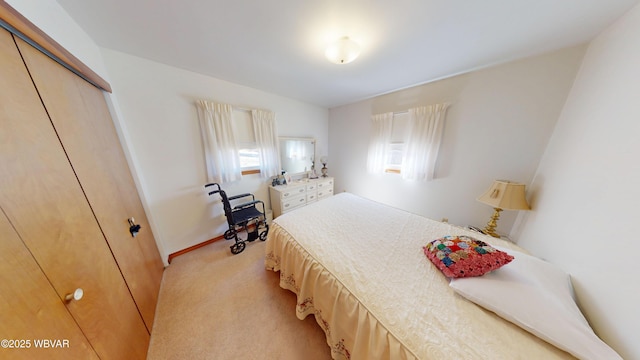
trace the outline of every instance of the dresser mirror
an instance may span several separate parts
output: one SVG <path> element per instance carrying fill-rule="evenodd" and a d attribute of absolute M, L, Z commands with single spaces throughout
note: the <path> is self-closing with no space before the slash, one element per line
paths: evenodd
<path fill-rule="evenodd" d="M 281 168 L 291 176 L 302 175 L 312 170 L 315 158 L 315 139 L 311 138 L 285 137 L 279 137 L 279 147 Z"/>

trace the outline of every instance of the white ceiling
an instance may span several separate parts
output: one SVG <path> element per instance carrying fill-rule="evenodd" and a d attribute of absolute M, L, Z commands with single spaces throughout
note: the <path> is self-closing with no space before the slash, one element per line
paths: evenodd
<path fill-rule="evenodd" d="M 612 23 L 640 0 L 276 0 L 57 0 L 98 45 L 217 78 L 329 108 L 494 64 L 586 42 Z M 333 65 L 324 58 L 324 49 L 330 41 L 346 35 L 361 43 L 362 53 L 352 64 Z"/>

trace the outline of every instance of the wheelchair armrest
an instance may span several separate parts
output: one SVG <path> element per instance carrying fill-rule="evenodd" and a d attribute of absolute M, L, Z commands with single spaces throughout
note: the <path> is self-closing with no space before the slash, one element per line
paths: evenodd
<path fill-rule="evenodd" d="M 245 193 L 243 194 L 235 195 L 227 198 L 231 201 L 232 200 L 233 200 L 241 198 L 250 196 L 254 199 L 255 199 L 254 195 L 249 193 Z"/>
<path fill-rule="evenodd" d="M 245 208 L 252 207 L 257 204 L 259 203 L 262 204 L 262 205 L 264 209 L 264 204 L 262 200 L 255 200 L 253 201 L 241 204 L 238 205 L 233 208 L 235 210 L 240 210 Z"/>

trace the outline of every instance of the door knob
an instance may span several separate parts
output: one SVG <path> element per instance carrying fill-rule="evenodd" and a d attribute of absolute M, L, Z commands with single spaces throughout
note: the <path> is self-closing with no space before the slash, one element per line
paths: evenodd
<path fill-rule="evenodd" d="M 72 301 L 73 300 L 79 301 L 83 296 L 83 290 L 80 288 L 78 288 L 72 293 L 67 294 L 65 297 L 65 301 L 68 302 Z"/>

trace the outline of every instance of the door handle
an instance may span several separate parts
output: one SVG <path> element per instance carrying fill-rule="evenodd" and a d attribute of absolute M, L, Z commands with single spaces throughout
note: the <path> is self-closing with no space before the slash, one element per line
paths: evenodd
<path fill-rule="evenodd" d="M 134 237 L 135 237 L 139 231 L 140 231 L 141 227 L 139 224 L 135 224 L 135 221 L 133 217 L 128 219 L 130 226 L 129 230 L 133 238 Z"/>

